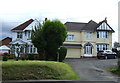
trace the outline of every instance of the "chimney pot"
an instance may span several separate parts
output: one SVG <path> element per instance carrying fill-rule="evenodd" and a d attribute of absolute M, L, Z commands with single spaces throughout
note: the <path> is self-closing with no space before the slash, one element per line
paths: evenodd
<path fill-rule="evenodd" d="M 45 21 L 47 21 L 47 18 L 45 18 Z"/>

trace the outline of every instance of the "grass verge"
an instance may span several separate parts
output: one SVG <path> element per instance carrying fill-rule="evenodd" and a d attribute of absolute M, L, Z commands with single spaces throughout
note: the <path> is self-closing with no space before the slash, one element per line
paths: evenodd
<path fill-rule="evenodd" d="M 66 64 L 61 62 L 47 61 L 15 61 L 12 60 L 8 61 L 5 62 L 4 60 L 2 63 L 2 79 L 3 81 L 8 80 L 44 80 L 48 79 L 63 80 L 74 80 L 79 78 L 78 73 L 77 75 L 70 66 Z"/>
<path fill-rule="evenodd" d="M 114 68 L 112 69 L 108 69 L 108 71 L 109 71 L 119 76 L 120 76 L 120 68 Z"/>

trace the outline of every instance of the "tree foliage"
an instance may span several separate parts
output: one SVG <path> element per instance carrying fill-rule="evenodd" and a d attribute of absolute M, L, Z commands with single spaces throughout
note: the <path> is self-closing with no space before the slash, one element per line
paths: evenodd
<path fill-rule="evenodd" d="M 120 47 L 120 43 L 116 42 L 114 42 L 114 48 Z"/>
<path fill-rule="evenodd" d="M 42 26 L 39 22 L 33 27 L 32 31 L 32 35 L 31 38 L 32 42 L 37 49 L 37 52 L 40 54 L 38 55 L 42 55 L 45 49 L 46 43 L 46 42 L 43 37 L 43 33 Z"/>
<path fill-rule="evenodd" d="M 58 20 L 54 20 L 52 21 L 48 20 L 46 21 L 41 25 L 39 22 L 38 24 L 34 26 L 34 30 L 32 30 L 32 42 L 37 49 L 39 54 L 42 55 L 44 54 L 46 57 L 46 59 L 50 59 L 54 60 L 52 59 L 56 60 L 58 51 L 58 48 L 63 45 L 64 40 L 65 41 L 67 34 L 66 30 L 66 26 L 63 24 Z"/>
<path fill-rule="evenodd" d="M 61 62 L 65 59 L 67 52 L 67 48 L 63 46 L 61 46 L 59 50 L 59 61 Z"/>

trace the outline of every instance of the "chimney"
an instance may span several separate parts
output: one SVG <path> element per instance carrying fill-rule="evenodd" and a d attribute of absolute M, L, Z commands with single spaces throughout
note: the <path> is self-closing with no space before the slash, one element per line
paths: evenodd
<path fill-rule="evenodd" d="M 47 18 L 45 18 L 45 21 L 47 21 Z"/>
<path fill-rule="evenodd" d="M 107 17 L 105 17 L 104 21 L 108 22 L 107 21 Z"/>

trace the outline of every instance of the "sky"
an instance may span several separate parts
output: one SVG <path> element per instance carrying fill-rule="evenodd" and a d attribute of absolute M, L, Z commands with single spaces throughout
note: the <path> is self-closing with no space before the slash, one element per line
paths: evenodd
<path fill-rule="evenodd" d="M 92 20 L 98 23 L 103 20 L 107 17 L 107 21 L 110 26 L 115 30 L 115 33 L 113 35 L 113 42 L 118 41 L 118 4 L 119 0 L 0 0 L 0 27 L 3 27 L 1 28 L 0 29 L 0 35 L 1 35 L 0 39 L 2 39 L 9 36 L 10 38 L 11 36 L 11 32 L 10 30 L 15 27 L 24 22 L 32 18 L 32 19 L 36 19 L 42 22 L 46 17 L 51 20 L 56 19 L 58 19 L 63 23 L 70 21 L 73 22 L 83 22 L 87 23 L 88 21 Z"/>

